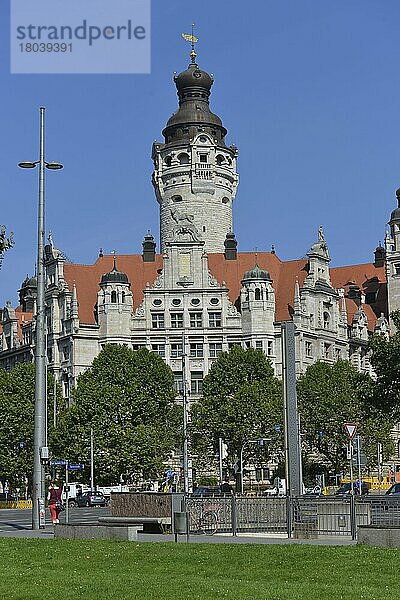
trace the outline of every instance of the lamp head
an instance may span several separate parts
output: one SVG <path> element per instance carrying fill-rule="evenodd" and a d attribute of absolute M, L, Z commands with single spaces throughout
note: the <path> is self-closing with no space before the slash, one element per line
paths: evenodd
<path fill-rule="evenodd" d="M 60 163 L 54 162 L 50 162 L 52 163 L 46 163 L 46 168 L 47 168 L 51 170 L 59 170 L 63 168 L 63 165 Z"/>
<path fill-rule="evenodd" d="M 21 168 L 35 168 L 37 164 L 37 162 L 25 161 L 21 161 L 23 162 L 19 162 L 18 165 Z"/>

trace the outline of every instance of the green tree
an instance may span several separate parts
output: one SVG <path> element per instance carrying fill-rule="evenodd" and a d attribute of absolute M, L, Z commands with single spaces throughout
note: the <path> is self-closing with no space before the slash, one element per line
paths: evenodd
<path fill-rule="evenodd" d="M 369 348 L 373 351 L 370 359 L 376 375 L 376 380 L 372 395 L 375 406 L 386 413 L 395 422 L 400 421 L 400 311 L 395 311 L 391 316 L 396 328 L 396 332 L 388 338 L 381 334 L 376 334 L 372 336 L 369 342 Z"/>
<path fill-rule="evenodd" d="M 10 372 L 0 369 L 0 481 L 8 480 L 12 487 L 24 487 L 26 482 L 30 488 L 32 476 L 33 462 L 34 399 L 35 395 L 35 369 L 33 364 L 28 363 L 18 365 Z M 53 377 L 48 375 L 48 386 L 49 427 L 50 433 L 52 428 L 53 400 Z M 59 388 L 57 386 L 58 402 L 57 400 L 58 410 L 62 410 L 62 400 Z"/>
<path fill-rule="evenodd" d="M 122 475 L 129 483 L 141 478 L 157 478 L 164 471 L 163 463 L 177 443 L 179 436 L 180 410 L 174 402 L 176 394 L 173 385 L 173 374 L 161 358 L 145 349 L 135 352 L 124 346 L 108 345 L 102 350 L 89 369 L 79 376 L 76 388 L 73 392 L 73 404 L 62 417 L 54 437 L 54 442 L 59 457 L 89 465 L 90 428 L 94 431 L 96 481 L 105 484 L 117 483 Z"/>
<path fill-rule="evenodd" d="M 304 465 L 310 467 L 310 462 L 317 465 L 319 472 L 333 470 L 336 474 L 348 468 L 348 461 L 342 454 L 342 450 L 349 441 L 343 426 L 346 423 L 359 423 L 359 433 L 363 436 L 364 447 L 370 464 L 375 465 L 377 461 L 377 441 L 383 441 L 385 449 L 387 455 L 392 449 L 390 437 L 391 422 L 383 411 L 377 409 L 371 400 L 372 380 L 368 375 L 359 373 L 350 362 L 340 360 L 332 365 L 319 361 L 308 367 L 305 373 L 299 378 L 297 386 L 298 399 L 304 455 Z M 315 456 L 314 461 L 309 460 L 310 454 Z"/>
<path fill-rule="evenodd" d="M 229 456 L 231 461 L 244 449 L 244 459 L 261 451 L 265 461 L 272 455 L 282 451 L 281 435 L 275 427 L 282 424 L 283 416 L 281 384 L 275 377 L 271 364 L 262 352 L 251 348 L 245 349 L 235 345 L 228 353 L 222 353 L 214 363 L 203 384 L 203 397 L 193 408 L 193 417 L 192 424 L 194 444 L 198 452 L 204 452 L 211 446 L 217 452 L 219 436 L 223 438 L 228 447 Z M 261 438 L 268 438 L 269 440 L 262 449 L 246 442 Z"/>
<path fill-rule="evenodd" d="M 4 225 L 0 226 L 0 266 L 1 268 L 1 263 L 3 259 L 4 252 L 9 249 L 14 245 L 13 234 L 11 233 L 7 238 L 6 233 L 6 228 Z"/>

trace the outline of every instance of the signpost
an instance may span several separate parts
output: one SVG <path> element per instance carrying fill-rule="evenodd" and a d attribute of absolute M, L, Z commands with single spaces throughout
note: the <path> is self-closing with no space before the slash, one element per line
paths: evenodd
<path fill-rule="evenodd" d="M 344 423 L 344 427 L 349 439 L 348 453 L 348 457 L 350 465 L 350 475 L 351 491 L 351 495 L 355 494 L 354 493 L 353 480 L 353 459 L 352 461 L 353 453 L 353 446 L 352 441 L 356 433 L 357 429 L 357 423 Z M 360 494 L 361 492 L 361 483 L 360 485 Z"/>

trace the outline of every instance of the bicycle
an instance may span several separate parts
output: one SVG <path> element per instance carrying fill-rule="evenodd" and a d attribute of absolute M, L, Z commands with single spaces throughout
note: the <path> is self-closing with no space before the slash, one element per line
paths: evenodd
<path fill-rule="evenodd" d="M 196 534 L 213 535 L 218 531 L 219 517 L 221 507 L 217 502 L 210 500 L 205 502 L 204 501 L 193 503 L 191 507 L 190 516 L 190 529 L 191 533 Z"/>

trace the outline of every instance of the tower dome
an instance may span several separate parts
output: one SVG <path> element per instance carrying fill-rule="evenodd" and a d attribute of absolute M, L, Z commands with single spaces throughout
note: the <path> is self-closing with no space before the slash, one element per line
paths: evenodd
<path fill-rule="evenodd" d="M 116 259 L 114 256 L 114 262 L 113 269 L 109 272 L 103 275 L 101 279 L 100 285 L 113 284 L 130 284 L 127 275 L 116 268 Z"/>
<path fill-rule="evenodd" d="M 174 80 L 176 85 L 179 102 L 179 106 L 177 110 L 169 119 L 163 133 L 166 143 L 180 142 L 185 139 L 191 139 L 199 131 L 207 131 L 222 144 L 227 131 L 223 126 L 221 119 L 210 110 L 209 103 L 209 99 L 211 88 L 213 84 L 213 77 L 205 71 L 199 68 L 198 64 L 194 62 L 195 58 L 195 54 L 191 54 L 192 60 L 187 69 L 179 74 L 174 74 Z"/>
<path fill-rule="evenodd" d="M 400 220 L 400 188 L 396 190 L 396 196 L 398 204 L 398 207 L 394 210 L 392 211 L 391 216 L 390 222 L 396 220 Z"/>
<path fill-rule="evenodd" d="M 258 280 L 271 281 L 271 278 L 269 272 L 260 268 L 258 264 L 256 264 L 254 268 L 244 273 L 243 282 L 245 281 Z"/>

